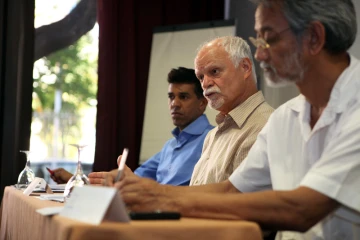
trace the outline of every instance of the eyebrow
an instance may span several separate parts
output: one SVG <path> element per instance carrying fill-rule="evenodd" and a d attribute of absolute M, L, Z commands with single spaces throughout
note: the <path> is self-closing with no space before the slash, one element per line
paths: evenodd
<path fill-rule="evenodd" d="M 260 32 L 261 33 L 268 31 L 274 31 L 274 28 L 270 26 L 265 26 L 259 29 L 261 30 L 257 31 L 256 30 L 256 29 L 254 30 L 258 33 Z"/>
<path fill-rule="evenodd" d="M 190 93 L 188 92 L 179 92 L 179 94 L 186 95 L 190 95 Z M 168 95 L 171 95 L 169 94 L 174 95 L 174 93 L 172 92 L 168 92 Z"/>

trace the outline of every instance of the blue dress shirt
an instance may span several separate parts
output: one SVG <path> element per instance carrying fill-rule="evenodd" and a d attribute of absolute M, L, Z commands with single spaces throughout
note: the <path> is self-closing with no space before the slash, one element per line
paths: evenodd
<path fill-rule="evenodd" d="M 195 165 L 200 158 L 204 140 L 207 134 L 213 127 L 209 122 L 205 114 L 203 114 L 181 131 L 176 127 L 172 132 L 174 138 L 167 141 L 161 151 L 149 159 L 138 168 L 134 172 L 136 175 L 153 179 L 162 184 L 179 185 L 189 185 L 193 170 Z"/>

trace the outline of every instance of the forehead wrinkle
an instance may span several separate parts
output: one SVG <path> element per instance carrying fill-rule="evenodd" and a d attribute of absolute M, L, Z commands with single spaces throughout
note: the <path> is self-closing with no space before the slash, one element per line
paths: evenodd
<path fill-rule="evenodd" d="M 283 28 L 280 26 L 284 25 L 288 25 L 288 23 L 282 11 L 281 10 L 281 5 L 275 3 L 275 4 L 269 7 L 263 6 L 262 4 L 257 7 L 255 14 L 255 23 L 254 28 L 255 32 L 260 33 L 262 33 L 266 31 L 274 31 L 278 28 Z"/>
<path fill-rule="evenodd" d="M 203 69 L 204 67 L 204 63 L 199 63 L 199 61 L 203 61 L 203 59 L 207 56 L 204 54 L 200 54 L 200 52 L 195 61 L 195 73 L 198 73 L 200 69 Z"/>
<path fill-rule="evenodd" d="M 189 94 L 194 91 L 193 84 L 191 83 L 179 83 L 175 84 L 169 84 L 168 91 L 171 92 L 178 92 L 178 94 Z"/>
<path fill-rule="evenodd" d="M 207 70 L 208 69 L 213 66 L 216 65 L 211 59 L 207 60 L 205 58 L 205 62 L 203 63 L 197 63 L 196 66 L 196 73 L 202 72 L 206 72 Z"/>
<path fill-rule="evenodd" d="M 200 61 L 207 55 L 203 52 L 206 50 L 204 46 L 198 53 L 196 57 L 194 63 L 195 61 L 195 65 L 198 61 Z"/>
<path fill-rule="evenodd" d="M 207 66 L 212 64 L 216 64 L 216 62 L 220 62 L 217 60 L 224 60 L 229 57 L 228 56 L 227 53 L 223 50 L 226 54 L 222 54 L 224 53 L 218 49 L 220 48 L 214 49 L 209 48 L 207 52 L 199 54 L 199 56 L 196 60 L 196 65 Z M 203 63 L 199 64 L 199 61 L 205 61 L 205 63 Z M 201 54 L 201 58 L 200 56 Z"/>

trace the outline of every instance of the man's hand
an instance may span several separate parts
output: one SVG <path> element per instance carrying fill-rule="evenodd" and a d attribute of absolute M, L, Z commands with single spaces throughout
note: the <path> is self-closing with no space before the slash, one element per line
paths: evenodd
<path fill-rule="evenodd" d="M 118 173 L 118 169 L 115 169 L 110 172 L 108 173 L 110 174 L 103 175 L 103 179 L 102 184 L 106 186 L 110 186 L 113 187 L 114 185 L 114 183 Z M 120 180 L 127 176 L 136 176 L 132 171 L 130 168 L 125 165 L 123 170 L 122 175 Z M 121 159 L 122 155 L 119 155 L 118 160 L 117 158 L 117 163 L 119 166 Z M 89 176 L 90 178 L 90 175 Z"/>
<path fill-rule="evenodd" d="M 69 179 L 74 175 L 62 168 L 58 168 L 51 171 L 53 171 L 53 174 L 50 175 L 51 179 L 55 181 L 56 183 L 61 184 L 67 183 L 69 180 Z"/>
<path fill-rule="evenodd" d="M 93 172 L 88 175 L 90 183 L 93 185 L 112 186 L 114 185 L 114 182 L 116 178 L 118 171 L 119 170 L 115 169 L 108 172 Z M 133 174 L 131 170 L 131 169 L 126 166 L 123 173 L 123 176 L 127 174 Z M 117 160 L 117 164 L 119 165 L 122 155 L 119 155 L 118 159 Z"/>
<path fill-rule="evenodd" d="M 114 184 L 115 187 L 118 188 L 124 201 L 129 209 L 133 211 L 158 211 L 156 210 L 165 211 L 177 211 L 174 204 L 172 204 L 173 197 L 172 193 L 166 191 L 169 186 L 162 185 L 151 179 L 138 177 L 134 174 L 130 175 L 131 176 L 126 176 L 120 181 Z"/>
<path fill-rule="evenodd" d="M 118 173 L 118 169 L 115 169 L 107 173 L 109 174 L 104 175 L 103 182 L 102 180 L 103 185 L 113 187 Z M 137 177 L 136 176 L 132 171 L 130 168 L 125 165 L 123 171 L 122 175 L 120 180 L 124 179 L 126 177 L 133 176 Z M 89 176 L 90 178 L 90 175 Z"/>
<path fill-rule="evenodd" d="M 105 180 L 110 173 L 117 170 L 114 170 L 110 172 L 93 172 L 88 175 L 89 180 L 91 185 L 105 185 Z"/>

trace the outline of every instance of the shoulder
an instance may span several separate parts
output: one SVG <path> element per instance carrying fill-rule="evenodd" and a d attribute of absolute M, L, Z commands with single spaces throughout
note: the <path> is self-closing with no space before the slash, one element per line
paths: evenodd
<path fill-rule="evenodd" d="M 299 112 L 298 113 L 305 107 L 306 101 L 304 96 L 300 94 L 300 95 L 289 100 L 283 104 L 278 107 L 278 108 L 274 110 L 273 115 L 272 113 L 271 118 L 282 118 L 286 116 L 295 112 Z"/>
<path fill-rule="evenodd" d="M 206 134 L 205 139 L 210 139 L 214 136 L 215 136 L 216 133 L 218 129 L 217 125 L 216 127 L 210 128 L 212 129 L 207 129 L 207 133 Z"/>
<path fill-rule="evenodd" d="M 175 137 L 171 137 L 173 138 L 168 139 L 163 146 L 163 147 L 161 151 L 165 150 L 167 147 L 173 145 L 173 143 L 176 143 L 177 141 Z"/>
<path fill-rule="evenodd" d="M 262 103 L 256 108 L 251 116 L 251 118 L 255 118 L 258 121 L 266 123 L 271 114 L 274 112 L 274 108 L 271 107 L 268 103 L 264 101 L 263 103 Z"/>
<path fill-rule="evenodd" d="M 198 135 L 199 138 L 203 138 L 205 139 L 209 134 L 210 133 L 213 131 L 214 131 L 214 126 L 213 126 L 209 124 L 209 126 L 208 124 L 204 130 L 201 135 Z"/>
<path fill-rule="evenodd" d="M 209 124 L 206 128 L 204 132 L 205 134 L 209 134 L 207 133 L 211 131 L 214 130 L 214 126 L 213 126 Z"/>

